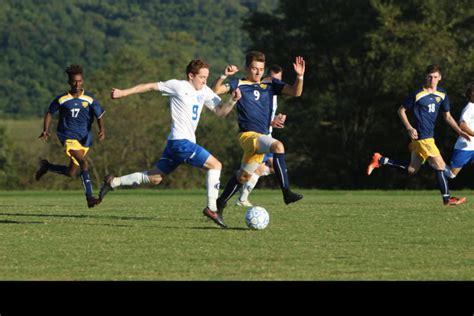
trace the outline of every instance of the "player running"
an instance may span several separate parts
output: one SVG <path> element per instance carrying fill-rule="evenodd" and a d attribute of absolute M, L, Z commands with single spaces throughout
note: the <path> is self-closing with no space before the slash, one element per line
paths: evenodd
<path fill-rule="evenodd" d="M 255 187 L 260 177 L 274 174 L 273 161 L 273 154 L 271 153 L 265 153 L 263 163 L 259 165 L 248 181 L 240 188 L 240 195 L 237 199 L 235 205 L 243 207 L 249 207 L 253 206 L 248 197 Z M 276 112 L 278 107 L 277 95 L 274 95 L 272 99 L 273 104 L 271 116 L 271 123 L 269 127 L 269 135 L 271 138 L 272 134 L 273 128 L 284 128 L 286 117 L 286 115 L 280 113 L 276 116 Z M 278 65 L 271 65 L 268 69 L 267 77 L 263 78 L 261 82 L 268 83 L 272 83 L 272 77 L 281 81 L 282 79 L 282 67 Z"/>
<path fill-rule="evenodd" d="M 46 173 L 49 171 L 66 176 L 71 177 L 75 176 L 80 168 L 81 170 L 80 176 L 84 187 L 88 207 L 92 208 L 101 201 L 93 197 L 92 183 L 89 176 L 88 169 L 88 164 L 85 158 L 93 142 L 91 127 L 95 117 L 97 119 L 99 130 L 99 141 L 105 140 L 105 125 L 103 120 L 103 116 L 105 112 L 93 95 L 83 89 L 83 68 L 79 65 L 71 64 L 66 70 L 70 87 L 69 91 L 58 96 L 52 101 L 44 117 L 43 130 L 39 137 L 47 141 L 50 135 L 49 132 L 53 114 L 59 111 L 59 120 L 57 128 L 57 135 L 62 145 L 67 156 L 71 158 L 69 166 L 57 165 L 49 163 L 46 159 L 41 160 L 39 168 L 36 172 L 35 177 L 37 181 Z"/>
<path fill-rule="evenodd" d="M 237 174 L 229 180 L 223 192 L 217 201 L 218 211 L 221 216 L 228 201 L 251 177 L 257 168 L 263 161 L 265 153 L 273 153 L 275 174 L 283 194 L 284 204 L 289 204 L 302 199 L 302 195 L 295 193 L 290 190 L 285 159 L 285 149 L 282 142 L 268 135 L 273 104 L 273 96 L 283 94 L 291 96 L 301 96 L 303 88 L 303 80 L 305 69 L 305 62 L 303 57 L 297 56 L 293 65 L 298 78 L 292 86 L 273 78 L 271 82 L 261 82 L 265 66 L 265 56 L 262 52 L 252 51 L 246 55 L 246 78 L 240 79 L 232 79 L 228 85 L 222 84 L 226 77 L 236 73 L 239 69 L 234 65 L 227 66 L 224 74 L 214 83 L 213 90 L 218 94 L 232 92 L 240 89 L 242 97 L 237 103 L 237 110 L 239 129 L 239 143 L 243 150 L 243 154 L 241 167 Z"/>
<path fill-rule="evenodd" d="M 416 174 L 422 165 L 427 161 L 435 169 L 438 186 L 442 195 L 443 205 L 458 205 L 466 202 L 464 197 L 459 199 L 450 196 L 448 182 L 444 173 L 446 165 L 435 143 L 434 136 L 434 128 L 440 107 L 445 120 L 459 135 L 467 140 L 470 139 L 469 135 L 461 129 L 452 117 L 450 113 L 450 104 L 447 92 L 442 89 L 438 88 L 438 82 L 442 79 L 440 67 L 436 65 L 431 65 L 427 67 L 425 74 L 426 82 L 422 88 L 409 95 L 399 108 L 398 113 L 401 120 L 406 129 L 411 140 L 409 147 L 411 154 L 411 159 L 409 164 L 399 162 L 383 156 L 379 153 L 374 153 L 370 164 L 367 169 L 367 175 L 371 175 L 374 170 L 382 166 L 390 166 L 402 169 L 410 176 Z M 412 111 L 415 118 L 415 128 L 410 124 L 406 112 L 408 110 Z"/>
<path fill-rule="evenodd" d="M 464 166 L 470 162 L 474 162 L 474 142 L 463 137 L 458 137 L 454 147 L 454 151 L 451 160 L 450 165 L 445 172 L 450 179 L 455 178 Z M 460 128 L 469 135 L 474 137 L 474 83 L 469 83 L 466 92 L 466 96 L 468 100 L 467 105 L 463 109 L 460 117 L 459 124 Z"/>
<path fill-rule="evenodd" d="M 163 177 L 170 174 L 182 163 L 207 170 L 206 180 L 207 196 L 208 202 L 202 213 L 220 226 L 226 228 L 227 226 L 217 212 L 216 200 L 219 193 L 220 176 L 222 164 L 204 148 L 197 144 L 195 133 L 204 105 L 221 117 L 227 115 L 240 97 L 240 91 L 235 91 L 227 102 L 221 104 L 221 98 L 214 93 L 206 84 L 209 74 L 209 65 L 200 60 L 193 60 L 187 65 L 186 72 L 187 80 L 171 80 L 142 84 L 123 90 L 113 88 L 111 92 L 111 98 L 116 99 L 150 91 L 161 91 L 162 95 L 170 97 L 171 119 L 171 129 L 166 146 L 161 157 L 151 170 L 133 173 L 128 175 L 115 177 L 111 175 L 106 175 L 98 197 L 102 200 L 107 193 L 117 187 L 124 186 L 136 186 L 144 184 L 150 184 L 157 185 L 162 181 Z"/>

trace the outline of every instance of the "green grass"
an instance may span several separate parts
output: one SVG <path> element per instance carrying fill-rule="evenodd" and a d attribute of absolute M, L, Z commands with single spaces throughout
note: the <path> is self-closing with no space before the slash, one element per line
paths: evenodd
<path fill-rule="evenodd" d="M 187 191 L 169 190 L 122 190 L 110 193 L 101 205 L 93 209 L 87 209 L 83 193 L 78 191 L 46 192 L 0 192 L 0 280 L 474 280 L 474 212 L 472 208 L 474 197 L 471 191 L 462 192 L 468 199 L 467 204 L 459 207 L 443 207 L 437 191 L 325 191 L 307 190 L 297 191 L 306 195 L 302 201 L 288 206 L 284 205 L 279 191 L 257 190 L 250 197 L 255 204 L 265 207 L 270 213 L 270 224 L 264 232 L 247 230 L 243 219 L 244 209 L 231 205 L 226 209 L 225 220 L 231 229 L 223 230 L 200 215 L 206 200 L 204 190 Z"/>

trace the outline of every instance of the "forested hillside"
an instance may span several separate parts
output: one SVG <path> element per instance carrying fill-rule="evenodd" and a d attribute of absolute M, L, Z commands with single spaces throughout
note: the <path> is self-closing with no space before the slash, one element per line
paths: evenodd
<path fill-rule="evenodd" d="M 135 1 L 123 0 L 105 1 L 61 0 L 36 1 L 32 0 L 3 0 L 1 4 L 0 19 L 0 115 L 43 115 L 44 105 L 51 99 L 53 94 L 64 89 L 64 81 L 63 72 L 66 65 L 72 62 L 84 64 L 90 77 L 103 68 L 109 69 L 108 77 L 126 76 L 126 74 L 114 71 L 114 66 L 125 52 L 131 55 L 137 55 L 169 66 L 157 72 L 165 77 L 181 75 L 183 71 L 183 65 L 188 59 L 199 57 L 209 61 L 214 69 L 219 72 L 229 61 L 238 62 L 242 60 L 244 52 L 250 46 L 249 35 L 241 30 L 243 18 L 253 11 L 260 10 L 267 11 L 275 7 L 276 0 L 253 1 L 197 0 L 160 1 L 154 0 Z"/>

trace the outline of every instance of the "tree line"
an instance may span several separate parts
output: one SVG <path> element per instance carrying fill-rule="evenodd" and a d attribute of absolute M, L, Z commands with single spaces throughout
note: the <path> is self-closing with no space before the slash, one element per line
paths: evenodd
<path fill-rule="evenodd" d="M 288 115 L 286 129 L 275 131 L 274 136 L 285 142 L 291 182 L 296 186 L 312 188 L 370 189 L 415 188 L 435 189 L 434 174 L 428 166 L 411 180 L 395 170 L 385 170 L 367 177 L 365 171 L 373 151 L 408 160 L 408 137 L 395 112 L 406 95 L 422 85 L 424 68 L 430 64 L 439 64 L 444 72 L 440 86 L 448 91 L 453 117 L 458 118 L 465 101 L 464 92 L 466 83 L 474 80 L 474 9 L 468 0 L 385 1 L 381 0 L 257 1 L 232 2 L 196 0 L 192 1 L 56 1 L 42 2 L 41 10 L 34 9 L 35 1 L 8 2 L 0 14 L 1 49 L 6 55 L 1 60 L 0 110 L 4 117 L 40 116 L 55 95 L 66 89 L 63 70 L 69 62 L 83 63 L 87 84 L 105 106 L 108 140 L 102 144 L 95 144 L 89 155 L 94 177 L 99 180 L 106 173 L 120 174 L 151 166 L 164 147 L 169 126 L 169 112 L 166 98 L 148 94 L 111 102 L 108 94 L 111 87 L 127 87 L 136 83 L 184 77 L 184 66 L 191 58 L 203 58 L 211 63 L 211 81 L 218 76 L 227 63 L 235 63 L 243 70 L 243 57 L 249 49 L 265 51 L 268 64 L 275 63 L 284 67 L 283 79 L 291 84 L 295 78 L 291 63 L 297 55 L 304 56 L 307 62 L 303 95 L 299 98 L 279 98 L 280 111 Z M 205 112 L 197 132 L 198 141 L 224 163 L 223 182 L 238 166 L 242 155 L 236 139 L 237 128 L 235 113 L 223 121 Z M 37 154 L 15 141 L 13 136 L 0 128 L 0 169 L 4 188 L 37 188 L 31 177 Z M 179 187 L 203 187 L 202 172 L 181 166 L 162 186 Z M 457 136 L 441 119 L 437 124 L 435 139 L 447 163 Z M 469 166 L 451 184 L 452 189 L 473 186 Z M 65 159 L 57 141 L 51 141 L 42 152 L 52 159 Z M 74 187 L 78 184 L 55 177 L 44 178 L 46 188 Z M 274 186 L 274 179 L 266 178 L 259 185 Z"/>

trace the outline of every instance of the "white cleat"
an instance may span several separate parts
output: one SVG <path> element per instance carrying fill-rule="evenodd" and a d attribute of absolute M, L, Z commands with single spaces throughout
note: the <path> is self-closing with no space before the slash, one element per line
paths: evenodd
<path fill-rule="evenodd" d="M 252 204 L 248 201 L 249 200 L 242 201 L 238 199 L 237 200 L 235 204 L 236 206 L 245 207 L 251 207 L 254 205 Z"/>

